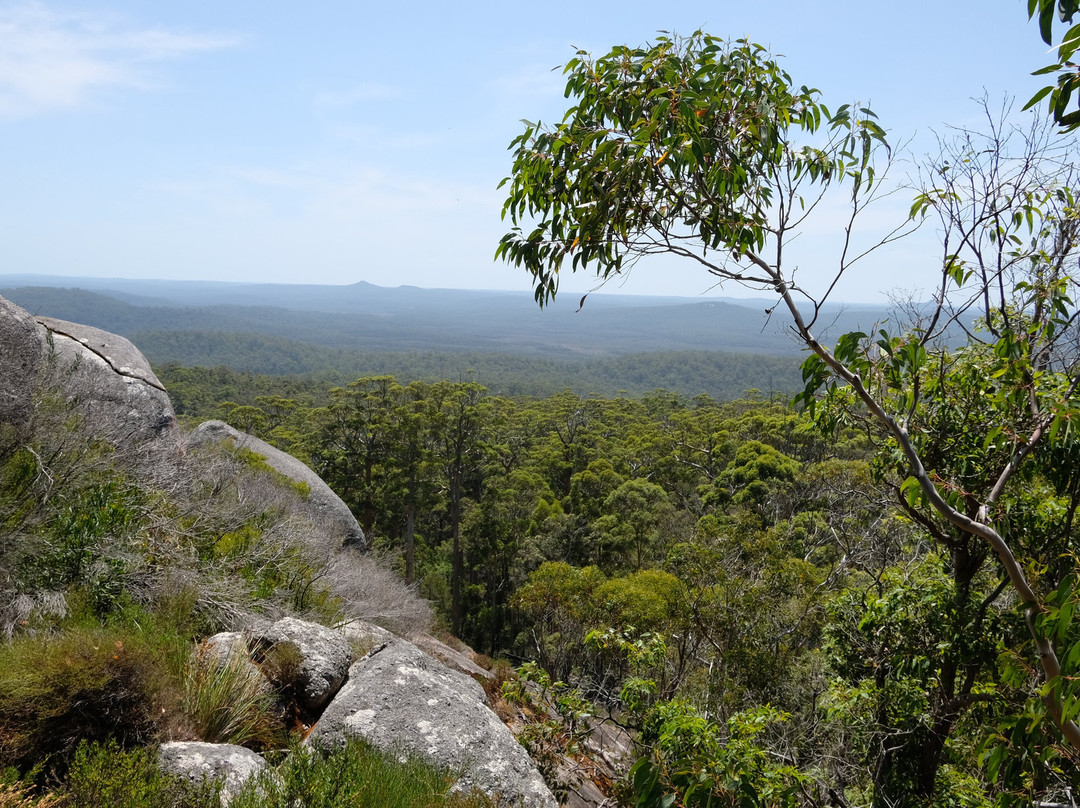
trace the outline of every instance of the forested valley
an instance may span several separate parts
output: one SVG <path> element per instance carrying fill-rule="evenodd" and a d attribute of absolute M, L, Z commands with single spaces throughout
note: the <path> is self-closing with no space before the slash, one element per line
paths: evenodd
<path fill-rule="evenodd" d="M 306 376 L 328 389 L 365 376 L 392 375 L 404 382 L 470 379 L 501 395 L 548 395 L 568 388 L 582 395 L 640 395 L 660 387 L 692 396 L 703 392 L 719 399 L 733 399 L 749 389 L 792 396 L 799 387 L 798 351 L 785 320 L 762 322 L 757 306 L 682 298 L 643 298 L 619 301 L 611 296 L 595 295 L 584 310 L 539 311 L 527 294 L 381 288 L 366 284 L 338 287 L 129 282 L 100 290 L 4 284 L 43 280 L 0 275 L 0 294 L 31 312 L 98 327 L 130 338 L 154 365 L 229 369 L 256 374 Z M 831 313 L 836 329 L 867 328 L 888 315 L 885 306 L 838 307 Z M 218 391 L 229 399 L 230 380 L 222 378 Z M 63 283 L 91 285 L 87 279 L 68 278 Z M 150 293 L 174 295 L 177 299 L 160 301 Z M 215 294 L 229 302 L 208 305 Z M 174 384 L 172 395 L 184 395 Z"/>
<path fill-rule="evenodd" d="M 118 626 L 149 643 L 157 620 L 188 646 L 241 610 L 303 613 L 341 624 L 374 577 L 416 616 L 431 604 L 448 643 L 459 639 L 478 651 L 491 704 L 524 719 L 518 737 L 558 792 L 558 761 L 582 761 L 585 739 L 599 724 L 632 736 L 635 763 L 597 800 L 642 808 L 1020 808 L 1074 808 L 1080 789 L 1080 556 L 1073 538 L 1080 501 L 1080 307 L 1076 304 L 1080 222 L 1073 97 L 1080 26 L 1064 32 L 1050 84 L 1027 103 L 1049 105 L 1050 117 L 1011 117 L 1011 104 L 983 99 L 977 125 L 946 130 L 933 154 L 909 161 L 869 107 L 825 105 L 818 90 L 796 83 L 764 46 L 698 32 L 571 58 L 564 67 L 566 111 L 551 124 L 526 120 L 513 142 L 496 257 L 530 276 L 537 309 L 553 306 L 566 275 L 582 271 L 600 286 L 659 254 L 692 262 L 708 284 L 738 285 L 768 299 L 757 318 L 782 326 L 802 369 L 780 384 L 764 359 L 753 372 L 710 353 L 636 354 L 644 318 L 625 320 L 601 373 L 587 342 L 556 326 L 538 357 L 551 373 L 496 357 L 500 325 L 444 334 L 449 349 L 492 365 L 439 372 L 440 353 L 417 348 L 408 327 L 382 346 L 392 364 L 362 367 L 307 347 L 274 367 L 257 367 L 296 347 L 277 331 L 326 347 L 343 329 L 322 314 L 288 315 L 267 306 L 240 328 L 219 328 L 239 312 L 184 310 L 190 328 L 146 335 L 163 350 L 174 340 L 199 364 L 219 365 L 213 331 L 247 368 L 200 367 L 158 354 L 157 371 L 184 426 L 219 417 L 209 430 L 230 435 L 206 455 L 185 443 L 170 454 L 170 468 L 194 458 L 212 470 L 209 486 L 179 474 L 168 489 L 131 483 L 123 439 L 68 449 L 79 420 L 59 387 L 35 391 L 22 429 L 0 430 L 0 492 L 13 538 L 0 565 L 14 598 L 6 621 L 21 671 L 60 671 L 54 678 L 7 674 L 0 709 L 12 739 L 46 748 L 52 742 L 43 693 L 77 716 L 83 702 L 68 695 L 72 666 L 62 645 L 34 658 L 37 624 L 84 619 L 87 637 Z M 372 546 L 367 555 L 346 539 L 312 562 L 303 548 L 275 538 L 310 500 L 311 485 L 283 482 L 239 443 L 245 432 L 307 463 L 340 497 Z M 925 225 L 936 236 L 926 299 L 900 295 L 889 318 L 830 334 L 840 287 L 870 256 L 901 277 L 908 254 L 887 251 Z M 1028 2 L 1048 46 L 1080 10 L 1078 0 Z M 697 306 L 667 320 L 675 333 L 709 336 L 716 313 Z M 0 751 L 32 778 L 46 770 L 0 732 Z M 906 189 L 912 197 L 891 225 L 867 209 Z M 191 695 L 173 711 L 136 712 L 141 722 L 192 721 Z M 355 317 L 351 340 L 386 336 L 380 323 Z M 806 249 L 808 233 L 835 237 L 829 256 Z M 520 316 L 516 338 L 531 345 L 540 330 Z M 94 640 L 106 668 L 125 652 Z M 664 367 L 692 358 L 697 372 L 681 376 Z M 763 342 L 731 315 L 742 340 Z M 261 376 L 256 368 L 309 375 Z"/>
<path fill-rule="evenodd" d="M 964 568 L 928 536 L 900 495 L 903 479 L 888 449 L 863 430 L 839 426 L 828 435 L 785 400 L 754 395 L 726 403 L 659 390 L 638 398 L 583 397 L 566 391 L 539 399 L 496 396 L 473 382 L 402 383 L 382 375 L 326 391 L 264 378 L 245 400 L 214 403 L 194 390 L 179 400 L 208 402 L 180 413 L 191 418 L 220 417 L 308 461 L 352 508 L 378 550 L 434 604 L 446 630 L 488 656 L 506 659 L 557 695 L 567 727 L 593 713 L 632 727 L 655 753 L 635 770 L 635 794 L 690 794 L 698 781 L 775 803 L 805 800 L 823 804 L 839 785 L 853 805 L 877 792 L 920 799 L 947 794 L 954 804 L 981 804 L 987 794 L 986 758 L 1013 748 L 997 727 L 999 718 L 1026 710 L 1022 650 L 1003 665 L 1000 649 L 1026 647 L 1024 627 L 1010 612 L 1001 577 L 984 552 L 972 551 Z M 1042 788 L 1069 785 L 1065 761 L 1049 758 L 1021 766 Z M 169 367 L 161 374 L 167 384 L 198 387 L 197 373 Z M 1046 507 L 1074 508 L 1074 494 L 1063 492 Z"/>

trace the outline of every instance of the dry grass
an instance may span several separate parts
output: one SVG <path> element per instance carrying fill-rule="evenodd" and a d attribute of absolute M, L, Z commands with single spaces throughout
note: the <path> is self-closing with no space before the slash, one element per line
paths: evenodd
<path fill-rule="evenodd" d="M 376 624 L 398 635 L 407 637 L 425 633 L 430 629 L 433 619 L 430 603 L 423 599 L 378 557 L 360 554 L 348 549 L 336 552 L 326 565 L 326 580 L 334 593 L 341 599 L 347 618 L 356 618 Z"/>
<path fill-rule="evenodd" d="M 0 808 L 60 808 L 66 804 L 65 798 L 52 794 L 34 795 L 32 789 L 18 784 L 13 785 L 0 785 Z"/>

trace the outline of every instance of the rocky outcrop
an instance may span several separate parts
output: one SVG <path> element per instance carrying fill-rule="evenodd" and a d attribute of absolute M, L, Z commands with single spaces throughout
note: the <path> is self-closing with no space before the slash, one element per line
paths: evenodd
<path fill-rule="evenodd" d="M 493 707 L 517 737 L 529 738 L 530 749 L 537 745 L 545 779 L 556 792 L 561 803 L 567 808 L 609 808 L 617 804 L 612 795 L 616 783 L 625 781 L 630 769 L 639 756 L 637 747 L 629 731 L 611 716 L 580 716 L 575 718 L 573 728 L 567 727 L 555 703 L 557 696 L 534 683 L 518 681 L 518 685 L 524 685 L 524 699 L 515 699 L 513 703 L 497 697 Z M 537 724 L 547 724 L 553 720 L 557 726 L 561 722 L 572 734 L 550 736 L 547 732 L 533 732 Z"/>
<path fill-rule="evenodd" d="M 390 632 L 371 623 L 357 619 L 346 622 L 337 629 L 346 639 L 355 652 L 359 650 L 358 656 L 365 655 L 377 646 L 385 644 L 394 639 L 394 635 Z"/>
<path fill-rule="evenodd" d="M 470 677 L 451 670 L 406 641 L 395 639 L 368 654 L 351 667 L 348 681 L 314 727 L 306 742 L 331 747 L 342 745 L 347 736 L 358 736 L 384 750 L 402 750 L 422 757 L 443 768 L 462 772 L 457 788 L 467 791 L 474 788 L 527 808 L 555 808 L 556 801 L 525 751 L 508 729 L 487 706 L 483 689 Z"/>
<path fill-rule="evenodd" d="M 604 808 L 615 804 L 609 795 L 612 790 L 612 784 L 624 779 L 637 757 L 637 751 L 628 731 L 617 725 L 590 718 L 587 722 L 589 732 L 582 740 L 582 754 L 564 757 L 556 767 L 554 778 L 561 783 L 566 795 L 565 808 Z"/>
<path fill-rule="evenodd" d="M 27 419 L 35 396 L 48 386 L 82 417 L 89 432 L 114 442 L 157 438 L 176 432 L 175 414 L 168 396 L 143 355 L 127 339 L 94 328 L 44 317 L 35 318 L 5 299 L 0 298 L 0 421 L 17 426 Z"/>
<path fill-rule="evenodd" d="M 324 707 L 337 692 L 345 680 L 349 670 L 351 650 L 348 640 L 344 635 L 322 626 L 293 618 L 284 618 L 253 634 L 248 643 L 256 662 L 269 661 L 274 663 L 271 677 L 279 688 L 287 689 L 294 693 L 301 708 L 306 711 L 317 711 Z"/>
<path fill-rule="evenodd" d="M 45 331 L 52 348 L 55 368 L 54 381 L 95 423 L 90 425 L 94 430 L 113 438 L 132 439 L 159 437 L 176 429 L 176 418 L 170 399 L 145 358 L 131 342 L 122 337 L 92 327 L 40 316 L 35 320 Z"/>
<path fill-rule="evenodd" d="M 21 425 L 29 416 L 32 395 L 46 355 L 46 344 L 43 331 L 28 313 L 0 296 L 0 366 L 4 370 L 0 375 L 0 424 Z"/>
<path fill-rule="evenodd" d="M 47 318 L 35 318 L 0 297 L 0 438 L 25 423 L 37 424 L 35 401 L 48 401 L 58 425 L 79 420 L 89 437 L 136 450 L 129 454 L 112 453 L 109 458 L 125 471 L 176 486 L 240 492 L 228 501 L 212 500 L 232 516 L 238 502 L 264 503 L 263 497 L 280 504 L 287 525 L 271 540 L 305 550 L 326 566 L 323 581 L 358 614 L 385 620 L 388 613 L 405 609 L 384 592 L 379 611 L 356 608 L 373 589 L 407 590 L 390 572 L 365 568 L 366 557 L 347 548 L 367 548 L 363 532 L 346 506 L 310 468 L 292 457 L 217 420 L 202 424 L 182 446 L 171 401 L 144 357 L 127 339 L 97 329 Z M 458 788 L 481 790 L 527 808 L 555 808 L 556 802 L 524 749 L 487 705 L 483 689 L 469 676 L 450 669 L 416 647 L 375 626 L 352 620 L 339 632 L 286 617 L 274 623 L 211 637 L 195 653 L 199 665 L 243 666 L 271 686 L 292 717 L 316 722 L 308 742 L 334 746 L 354 734 L 387 751 L 409 751 L 462 776 Z M 199 743 L 169 743 L 161 748 L 162 767 L 190 779 L 224 778 L 226 800 L 265 765 L 258 755 L 236 746 Z M 465 656 L 429 637 L 425 645 L 459 668 L 479 676 L 486 675 Z M 260 455 L 276 474 L 243 453 L 199 449 L 225 443 Z M 371 650 L 350 668 L 350 659 Z M 248 464 L 259 468 L 255 474 L 245 474 Z"/>
<path fill-rule="evenodd" d="M 221 421 L 211 420 L 202 423 L 191 432 L 187 439 L 187 446 L 191 448 L 213 443 L 223 443 L 231 441 L 234 446 L 254 452 L 262 456 L 273 469 L 292 481 L 304 484 L 309 492 L 308 502 L 314 517 L 344 545 L 358 549 L 367 549 L 368 544 L 357 521 L 345 504 L 311 468 L 292 456 L 255 437 L 242 432 Z"/>
<path fill-rule="evenodd" d="M 258 754 L 243 747 L 227 744 L 215 744 L 199 742 L 170 742 L 162 745 L 158 763 L 165 773 L 181 777 L 197 785 L 209 780 L 217 780 L 222 782 L 221 801 L 223 806 L 227 806 L 233 797 L 237 795 L 250 778 L 256 776 L 266 768 L 266 763 Z"/>
<path fill-rule="evenodd" d="M 445 770 L 460 774 L 456 789 L 467 792 L 476 788 L 509 804 L 533 808 L 555 808 L 556 801 L 529 756 L 510 731 L 488 706 L 485 693 L 473 678 L 450 669 L 414 645 L 372 625 L 355 619 L 336 631 L 290 617 L 251 628 L 245 633 L 225 632 L 203 641 L 198 652 L 203 664 L 251 665 L 256 675 L 268 677 L 286 708 L 298 702 L 307 720 L 316 720 L 305 743 L 323 748 L 338 748 L 352 735 L 393 754 L 414 754 Z M 163 747 L 162 762 L 167 771 L 180 771 L 192 779 L 223 776 L 233 764 L 232 746 L 205 744 L 169 744 Z M 369 653 L 348 668 L 348 658 L 353 646 L 375 644 Z M 294 661 L 292 678 L 282 676 L 281 652 Z M 232 783 L 239 784 L 244 778 L 230 775 Z"/>
<path fill-rule="evenodd" d="M 466 674 L 476 679 L 494 679 L 493 673 L 475 663 L 467 653 L 458 650 L 427 634 L 422 634 L 411 638 L 413 643 L 426 653 L 432 656 L 453 670 Z"/>

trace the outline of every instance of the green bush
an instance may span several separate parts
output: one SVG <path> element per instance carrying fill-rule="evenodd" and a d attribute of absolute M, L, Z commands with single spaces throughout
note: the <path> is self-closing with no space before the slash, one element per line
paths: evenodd
<path fill-rule="evenodd" d="M 25 772 L 31 766 L 43 767 L 45 773 L 62 772 L 79 742 L 115 739 L 126 746 L 151 742 L 162 725 L 176 719 L 182 690 L 180 675 L 189 640 L 161 620 L 134 608 L 108 623 L 80 623 L 75 619 L 59 634 L 20 635 L 0 645 L 0 766 L 14 766 Z"/>
<path fill-rule="evenodd" d="M 150 748 L 123 750 L 114 741 L 103 744 L 82 743 L 76 750 L 68 776 L 66 789 L 69 800 L 63 804 L 72 808 L 202 808 L 220 808 L 220 785 L 212 782 L 196 786 L 180 778 L 164 774 L 158 767 L 155 750 Z"/>

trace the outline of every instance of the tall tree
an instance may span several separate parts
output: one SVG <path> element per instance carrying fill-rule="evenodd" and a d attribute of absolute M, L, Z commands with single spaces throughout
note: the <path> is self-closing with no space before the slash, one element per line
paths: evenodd
<path fill-rule="evenodd" d="M 428 393 L 433 418 L 432 429 L 435 462 L 440 465 L 447 497 L 452 548 L 451 605 L 451 630 L 456 634 L 460 633 L 463 622 L 462 588 L 465 575 L 462 539 L 462 526 L 464 499 L 469 487 L 478 488 L 476 477 L 483 466 L 485 448 L 482 438 L 486 389 L 475 383 L 438 382 L 430 387 Z"/>
<path fill-rule="evenodd" d="M 642 48 L 618 47 L 598 59 L 581 52 L 566 65 L 568 111 L 554 127 L 531 123 L 513 143 L 514 161 L 503 212 L 512 224 L 496 254 L 530 272 L 539 304 L 555 296 L 561 269 L 592 271 L 604 281 L 623 273 L 644 257 L 667 253 L 695 262 L 716 280 L 741 284 L 773 296 L 792 318 L 795 332 L 811 354 L 804 366 L 804 403 L 833 424 L 864 413 L 895 471 L 904 506 L 959 565 L 988 555 L 1020 605 L 1032 648 L 1011 637 L 1011 649 L 1039 661 L 1042 682 L 1029 689 L 1069 747 L 1080 752 L 1072 675 L 1080 653 L 1067 653 L 1064 675 L 1059 649 L 1073 643 L 1072 613 L 1077 602 L 1075 578 L 1040 579 L 1040 554 L 1011 526 L 1009 504 L 1022 502 L 1025 480 L 1072 446 L 1071 422 L 1078 416 L 1078 372 L 1070 266 L 1075 257 L 1077 221 L 1068 160 L 1034 132 L 1020 137 L 1019 155 L 1011 154 L 1004 127 L 993 129 L 985 140 L 965 132 L 948 160 L 931 164 L 911 218 L 938 214 L 944 231 L 940 279 L 933 307 L 906 331 L 846 334 L 831 350 L 815 336 L 823 306 L 841 278 L 868 250 L 853 247 L 854 224 L 880 188 L 891 158 L 883 131 L 868 109 L 824 107 L 816 91 L 796 84 L 764 49 L 746 41 L 727 42 L 699 33 L 687 38 L 664 37 Z M 816 291 L 802 286 L 795 236 L 809 225 L 828 192 L 843 186 L 849 210 L 830 280 Z M 964 702 L 945 687 L 939 729 L 947 737 Z M 950 327 L 968 330 L 964 347 L 951 350 L 943 339 Z M 878 247 L 903 234 L 912 223 L 903 222 L 876 242 Z M 1055 549 L 1073 552 L 1061 522 L 1048 531 L 1066 542 Z M 1009 768 L 995 751 L 995 776 Z M 971 630 L 963 618 L 956 641 Z M 970 330 L 980 308 L 980 331 Z"/>
<path fill-rule="evenodd" d="M 387 479 L 386 505 L 394 522 L 394 537 L 401 539 L 406 583 L 414 583 L 416 571 L 416 538 L 419 510 L 434 501 L 435 479 L 433 438 L 431 428 L 432 413 L 427 393 L 429 385 L 421 382 L 413 382 L 406 386 L 395 385 L 393 406 L 388 414 L 387 433 L 388 452 L 383 472 Z"/>
<path fill-rule="evenodd" d="M 336 388 L 331 391 L 331 404 L 321 413 L 319 445 L 312 458 L 318 471 L 350 507 L 366 535 L 371 535 L 381 510 L 383 478 L 378 468 L 387 458 L 389 429 L 388 416 L 393 404 L 396 381 L 390 376 L 360 378 L 344 388 Z"/>

